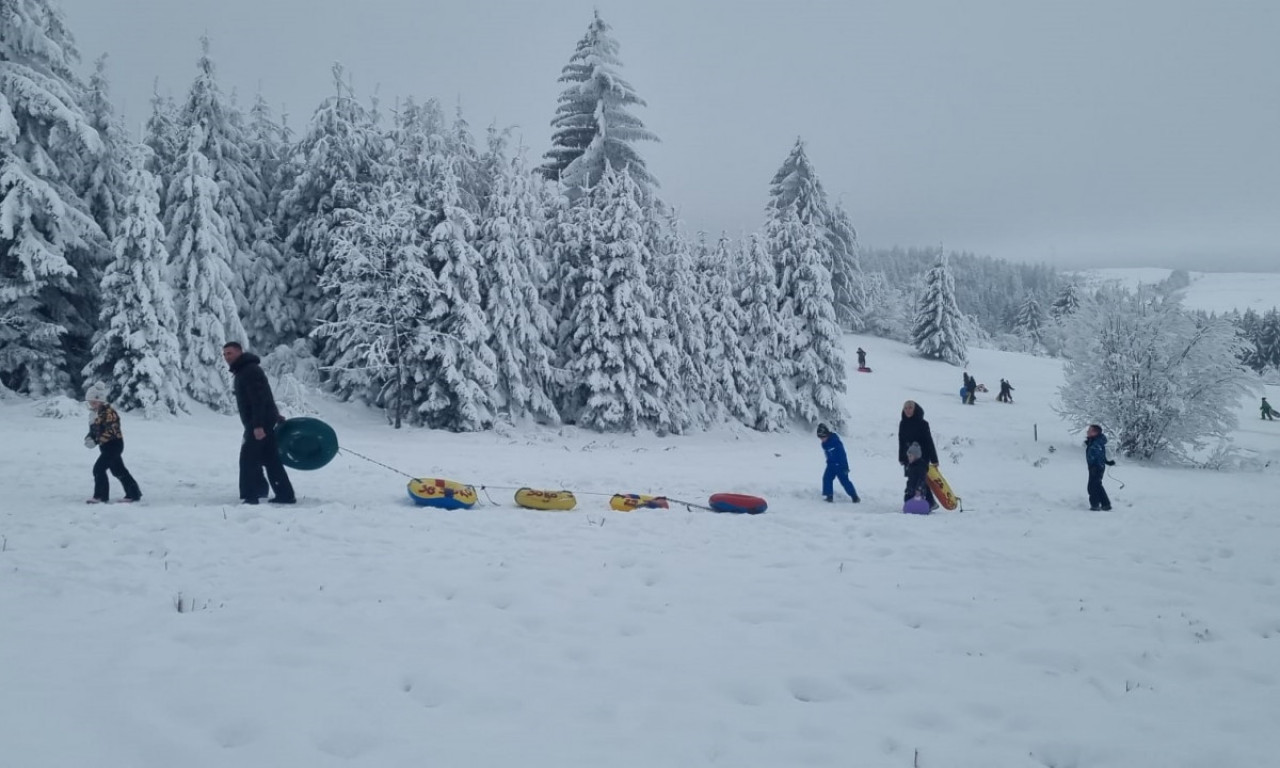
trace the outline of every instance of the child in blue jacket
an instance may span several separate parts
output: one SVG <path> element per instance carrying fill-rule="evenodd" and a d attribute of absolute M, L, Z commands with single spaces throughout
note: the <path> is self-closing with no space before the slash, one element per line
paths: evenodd
<path fill-rule="evenodd" d="M 846 452 L 838 435 L 830 431 L 825 424 L 818 424 L 816 435 L 820 438 L 826 459 L 826 466 L 822 482 L 822 491 L 825 501 L 833 502 L 833 480 L 838 479 L 845 492 L 849 494 L 853 503 L 859 503 L 860 499 L 852 482 L 849 477 L 849 465 Z"/>
<path fill-rule="evenodd" d="M 1091 511 L 1111 511 L 1111 503 L 1102 483 L 1107 466 L 1112 466 L 1115 462 L 1107 458 L 1106 448 L 1107 440 L 1099 425 L 1093 424 L 1087 428 L 1085 444 L 1087 468 L 1089 477 L 1087 487 Z"/>

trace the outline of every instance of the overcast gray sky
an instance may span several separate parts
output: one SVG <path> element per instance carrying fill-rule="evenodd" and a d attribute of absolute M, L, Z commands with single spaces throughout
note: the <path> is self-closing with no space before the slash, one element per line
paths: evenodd
<path fill-rule="evenodd" d="M 1105 264 L 1280 270 L 1280 4 L 1271 0 L 1054 0 L 889 0 L 826 2 L 811 0 L 544 0 L 61 0 L 88 71 L 97 54 L 109 53 L 114 91 L 134 125 L 145 116 L 153 80 L 180 99 L 192 80 L 200 35 L 209 34 L 223 87 L 248 103 L 259 88 L 273 104 L 287 106 L 294 129 L 304 128 L 314 107 L 331 91 L 330 64 L 341 60 L 365 96 L 377 87 L 385 104 L 405 95 L 458 100 L 478 133 L 491 121 L 518 127 L 534 161 L 547 149 L 561 70 L 597 7 L 620 41 L 625 75 L 649 105 L 638 114 L 663 142 L 641 147 L 667 201 L 679 207 L 689 228 L 736 234 L 760 228 L 769 180 L 797 136 L 803 136 L 828 192 L 844 203 L 865 245 L 942 245 L 1001 257 L 1074 266 Z"/>

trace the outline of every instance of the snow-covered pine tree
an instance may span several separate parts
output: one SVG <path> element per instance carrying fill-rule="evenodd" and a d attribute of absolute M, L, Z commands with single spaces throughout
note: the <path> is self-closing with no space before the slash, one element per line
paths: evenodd
<path fill-rule="evenodd" d="M 634 106 L 646 106 L 631 85 L 620 76 L 619 45 L 597 10 L 592 21 L 558 80 L 567 84 L 560 96 L 556 115 L 551 124 L 554 129 L 551 148 L 544 156 L 547 160 L 540 170 L 549 180 L 562 182 L 570 196 L 575 198 L 598 183 L 608 164 L 615 169 L 627 169 L 646 195 L 658 184 L 648 171 L 643 159 L 633 146 L 633 142 L 657 139 L 629 109 Z"/>
<path fill-rule="evenodd" d="M 582 265 L 583 287 L 569 326 L 573 329 L 566 368 L 573 389 L 567 415 L 578 425 L 602 431 L 633 431 L 646 426 L 664 434 L 674 428 L 668 402 L 668 373 L 658 366 L 654 356 L 665 330 L 657 315 L 657 303 L 651 289 L 646 267 L 654 258 L 649 254 L 641 189 L 628 173 L 607 166 L 598 186 L 590 190 L 587 200 L 592 210 L 590 244 Z"/>
<path fill-rule="evenodd" d="M 966 322 L 955 301 L 955 285 L 947 263 L 947 257 L 940 253 L 935 264 L 925 275 L 924 288 L 916 303 L 916 311 L 911 333 L 912 343 L 923 356 L 959 365 L 967 361 L 967 343 Z"/>
<path fill-rule="evenodd" d="M 473 218 L 464 207 L 455 169 L 456 160 L 441 136 L 431 137 L 431 189 L 428 209 L 434 224 L 430 234 L 428 260 L 441 289 L 431 297 L 425 318 L 430 329 L 437 335 L 422 359 L 429 383 L 415 398 L 417 406 L 416 418 L 429 426 L 457 431 L 476 431 L 492 427 L 495 417 L 496 358 L 489 344 L 490 335 L 478 277 L 481 270 L 481 257 L 475 248 L 476 226 Z"/>
<path fill-rule="evenodd" d="M 485 275 L 484 305 L 491 334 L 489 345 L 494 352 L 497 379 L 495 406 L 512 419 L 531 417 L 546 424 L 559 421 L 552 395 L 553 326 L 551 316 L 540 295 L 540 287 L 547 282 L 547 269 L 539 227 L 544 214 L 534 188 L 535 182 L 525 164 L 516 158 L 494 168 L 487 184 L 490 191 L 480 230 L 479 249 Z"/>
<path fill-rule="evenodd" d="M 499 129 L 496 124 L 490 124 L 486 131 L 484 152 L 479 156 L 478 165 L 481 181 L 479 188 L 481 192 L 481 207 L 484 211 L 489 205 L 496 179 L 507 171 L 511 163 L 508 146 L 513 128 Z M 531 189 L 531 192 L 540 206 L 543 194 L 537 189 Z M 517 148 L 517 154 L 523 156 L 525 151 L 523 144 Z M 541 181 L 541 174 L 537 176 Z M 545 219 L 545 210 L 542 215 Z"/>
<path fill-rule="evenodd" d="M 1076 282 L 1072 281 L 1066 283 L 1052 303 L 1050 313 L 1053 318 L 1059 320 L 1073 315 L 1077 310 L 1080 304 L 1079 287 Z"/>
<path fill-rule="evenodd" d="M 834 305 L 837 323 L 846 330 L 859 332 L 865 329 L 865 288 L 863 284 L 865 278 L 860 265 L 856 232 L 845 209 L 840 204 L 833 204 L 830 210 L 831 215 L 828 223 L 829 239 L 833 247 L 831 269 Z"/>
<path fill-rule="evenodd" d="M 707 339 L 705 355 L 706 360 L 708 416 L 713 423 L 730 418 L 749 424 L 753 421 L 743 393 L 752 392 L 754 376 L 747 363 L 743 333 L 745 326 L 745 314 L 734 293 L 731 266 L 735 258 L 728 238 L 722 235 L 714 251 L 705 248 L 699 251 L 701 258 L 695 268 L 700 280 Z"/>
<path fill-rule="evenodd" d="M 1028 295 L 1019 308 L 1013 322 L 1013 329 L 1016 334 L 1029 341 L 1033 351 L 1044 343 L 1042 338 L 1047 319 L 1044 311 L 1034 295 Z"/>
<path fill-rule="evenodd" d="M 647 246 L 644 252 L 650 260 L 644 264 L 657 305 L 655 319 L 662 329 L 652 348 L 655 364 L 665 377 L 668 389 L 665 401 L 671 416 L 671 431 L 682 432 L 693 426 L 705 427 L 708 422 L 708 371 L 706 325 L 703 313 L 705 298 L 699 291 L 700 276 L 694 271 L 694 257 L 691 244 L 680 234 L 675 212 L 653 197 L 647 201 L 643 201 Z"/>
<path fill-rule="evenodd" d="M 38 395 L 66 391 L 87 357 L 88 340 L 96 318 L 97 264 L 92 260 L 104 235 L 72 187 L 81 168 L 103 151 L 101 139 L 87 119 L 78 100 L 81 87 L 71 67 L 79 57 L 60 10 L 46 0 L 6 0 L 0 6 L 0 385 L 16 391 Z"/>
<path fill-rule="evenodd" d="M 1101 291 L 1096 299 L 1083 303 L 1072 319 L 1067 337 L 1068 353 L 1059 411 L 1080 428 L 1095 422 L 1112 432 L 1119 451 L 1125 456 L 1150 459 L 1162 454 L 1185 460 L 1210 439 L 1225 440 L 1237 426 L 1240 399 L 1257 391 L 1257 378 L 1238 361 L 1243 342 L 1228 319 L 1198 320 L 1183 309 L 1178 295 L 1161 295 L 1150 286 L 1140 286 L 1136 293 L 1119 290 Z"/>
<path fill-rule="evenodd" d="M 911 329 L 914 317 L 913 302 L 899 289 L 889 285 L 883 272 L 864 273 L 862 283 L 862 304 L 866 322 L 865 331 L 873 335 L 907 343 L 911 341 Z"/>
<path fill-rule="evenodd" d="M 259 312 L 278 313 L 278 306 L 251 305 L 247 297 L 246 288 L 258 270 L 254 248 L 261 214 L 265 211 L 264 186 L 256 170 L 248 161 L 246 140 L 242 126 L 242 116 L 223 96 L 217 81 L 208 38 L 202 37 L 196 76 L 178 116 L 179 127 L 184 140 L 184 151 L 191 152 L 191 135 L 200 135 L 202 143 L 199 150 L 206 158 L 211 176 L 218 185 L 217 210 L 226 226 L 225 238 L 230 254 L 229 263 L 234 277 L 230 285 L 236 298 L 240 315 L 246 318 L 256 317 Z M 249 326 L 254 328 L 271 327 L 272 321 L 254 319 Z M 278 268 L 278 264 L 267 263 L 262 269 Z M 252 337 L 251 342 L 262 341 Z"/>
<path fill-rule="evenodd" d="M 789 362 L 783 359 L 785 323 L 779 312 L 779 293 L 773 261 L 763 239 L 754 233 L 749 240 L 741 275 L 742 283 L 738 290 L 738 300 L 744 315 L 743 339 L 746 370 L 750 372 L 748 387 L 743 393 L 749 415 L 747 424 L 758 431 L 778 431 L 786 424 L 787 404 L 794 401 Z"/>
<path fill-rule="evenodd" d="M 168 202 L 167 248 L 170 254 L 170 272 L 178 321 L 177 332 L 189 395 L 195 400 L 221 411 L 229 407 L 229 382 L 222 356 L 222 345 L 229 340 L 242 342 L 246 337 L 233 290 L 235 279 L 231 266 L 234 255 L 227 236 L 229 227 L 219 210 L 219 187 L 206 151 L 205 126 L 195 122 L 187 131 L 187 144 L 177 163 L 167 196 Z"/>
<path fill-rule="evenodd" d="M 255 171 L 259 189 L 248 197 L 257 206 L 253 213 L 255 226 L 245 278 L 244 296 L 250 310 L 244 314 L 246 331 L 252 343 L 260 349 L 274 349 L 278 344 L 293 342 L 291 334 L 295 329 L 296 308 L 289 306 L 286 299 L 285 262 L 282 252 L 282 239 L 275 215 L 282 192 L 282 175 L 286 173 L 285 156 L 288 150 L 281 125 L 276 122 L 263 96 L 259 93 L 250 112 L 246 135 L 246 160 Z"/>
<path fill-rule="evenodd" d="M 360 207 L 351 211 L 349 218 L 332 232 L 333 266 L 324 276 L 325 290 L 335 297 L 335 318 L 316 327 L 315 336 L 330 340 L 336 358 L 328 368 L 329 380 L 337 393 L 344 398 L 358 397 L 385 410 L 390 424 L 399 429 L 404 418 L 414 419 L 413 389 L 429 384 L 417 378 L 419 361 L 436 341 L 425 327 L 424 319 L 431 296 L 440 290 L 428 263 L 419 225 L 426 212 L 391 178 L 362 197 Z"/>
<path fill-rule="evenodd" d="M 159 217 L 159 180 L 146 169 L 148 149 L 139 146 L 127 160 L 124 183 L 125 195 L 115 209 L 117 226 L 113 242 L 114 258 L 103 275 L 100 326 L 93 342 L 93 358 L 83 372 L 86 380 L 106 384 L 111 402 L 124 409 L 138 409 L 150 414 L 184 412 L 183 375 L 176 331 L 178 325 L 167 277 L 168 263 L 165 232 Z"/>
<path fill-rule="evenodd" d="M 564 197 L 550 196 L 544 228 L 549 275 L 550 279 L 543 289 L 543 299 L 551 314 L 555 332 L 553 344 L 556 354 L 556 365 L 561 368 L 568 355 L 569 341 L 573 333 L 572 317 L 581 295 L 590 245 L 590 212 L 585 204 L 570 205 Z"/>
<path fill-rule="evenodd" d="M 788 403 L 788 415 L 812 426 L 822 421 L 836 428 L 843 424 L 843 411 L 838 398 L 845 390 L 846 374 L 839 327 L 836 323 L 831 275 L 820 249 L 824 232 L 817 224 L 803 222 L 794 205 L 772 213 L 769 225 L 769 249 L 776 265 L 787 270 L 787 281 L 779 286 L 779 314 L 783 331 L 781 354 L 789 373 L 794 399 Z"/>
<path fill-rule="evenodd" d="M 97 155 L 88 159 L 83 168 L 78 187 L 94 218 L 107 238 L 114 240 L 123 197 L 132 193 L 126 188 L 124 167 L 128 141 L 111 104 L 106 67 L 107 58 L 105 54 L 96 61 L 94 73 L 90 77 L 84 100 L 84 109 L 90 125 L 96 130 L 102 143 L 103 151 Z M 105 242 L 108 248 L 112 247 L 111 242 Z"/>
<path fill-rule="evenodd" d="M 1255 350 L 1253 356 L 1256 370 L 1262 371 L 1269 368 L 1280 369 L 1280 310 L 1274 307 L 1262 315 L 1257 325 L 1253 341 Z"/>
<path fill-rule="evenodd" d="M 855 331 L 861 328 L 863 310 L 860 306 L 861 286 L 861 269 L 858 258 L 856 233 L 844 209 L 831 204 L 815 169 L 807 156 L 803 139 L 798 139 L 771 182 L 768 216 L 774 219 L 788 207 L 794 207 L 802 223 L 816 226 L 821 236 L 818 248 L 833 279 L 833 292 L 838 320 L 842 327 Z M 787 280 L 786 273 L 795 265 L 777 265 L 779 282 Z"/>
<path fill-rule="evenodd" d="M 465 120 L 460 102 L 455 109 L 455 117 L 445 136 L 446 144 L 449 152 L 455 159 L 453 164 L 458 177 L 458 189 L 463 206 L 473 218 L 478 221 L 482 215 L 489 195 L 488 179 L 484 173 L 482 154 L 478 151 L 469 123 Z"/>
<path fill-rule="evenodd" d="M 164 192 L 168 187 L 182 147 L 181 132 L 178 123 L 178 109 L 171 96 L 160 94 L 158 80 L 154 85 L 150 104 L 151 112 L 145 124 L 143 143 L 152 151 L 148 157 L 148 170 L 156 175 L 161 184 L 161 205 L 162 221 L 164 217 Z"/>
<path fill-rule="evenodd" d="M 279 225 L 287 233 L 283 253 L 286 265 L 287 304 L 301 313 L 293 318 L 292 336 L 306 336 L 317 322 L 334 319 L 334 295 L 322 291 L 319 280 L 333 259 L 330 233 L 345 220 L 371 187 L 384 178 L 384 138 L 377 129 L 370 112 L 356 100 L 340 65 L 335 64 L 333 70 L 336 92 L 317 108 L 306 133 L 294 149 L 296 172 L 292 185 L 283 193 L 278 210 Z"/>

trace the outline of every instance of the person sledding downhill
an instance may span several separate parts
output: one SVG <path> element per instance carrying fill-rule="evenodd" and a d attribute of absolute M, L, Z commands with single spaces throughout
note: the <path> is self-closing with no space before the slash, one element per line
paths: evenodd
<path fill-rule="evenodd" d="M 99 385 L 93 385 L 86 394 L 86 401 L 93 414 L 85 441 L 86 448 L 99 448 L 99 456 L 93 467 L 94 488 L 93 495 L 86 503 L 105 503 L 109 501 L 109 482 L 107 476 L 108 471 L 121 482 L 125 494 L 123 502 L 137 502 L 141 497 L 139 486 L 124 464 L 122 456 L 124 445 L 119 415 L 113 407 L 105 402 L 106 396 L 105 388 Z"/>
<path fill-rule="evenodd" d="M 1102 479 L 1108 466 L 1114 466 L 1115 462 L 1107 458 L 1106 451 L 1107 439 L 1098 424 L 1088 426 L 1085 443 L 1088 478 L 1087 489 L 1091 511 L 1110 511 L 1112 507 L 1108 496 L 1102 485 Z"/>
<path fill-rule="evenodd" d="M 935 510 L 938 506 L 926 479 L 929 466 L 938 464 L 938 457 L 928 422 L 924 418 L 924 409 L 914 401 L 909 400 L 904 403 L 899 429 L 899 441 L 898 460 L 903 467 L 907 482 L 904 494 L 904 502 L 919 494 L 929 502 L 930 510 Z M 912 458 L 911 453 L 916 453 L 918 458 Z"/>
<path fill-rule="evenodd" d="M 826 459 L 826 468 L 823 475 L 822 492 L 825 501 L 833 502 L 834 491 L 833 480 L 838 479 L 845 492 L 850 496 L 853 503 L 860 503 L 860 499 L 849 477 L 849 465 L 847 455 L 841 440 L 837 434 L 830 431 L 825 424 L 819 424 L 816 433 L 821 441 Z"/>

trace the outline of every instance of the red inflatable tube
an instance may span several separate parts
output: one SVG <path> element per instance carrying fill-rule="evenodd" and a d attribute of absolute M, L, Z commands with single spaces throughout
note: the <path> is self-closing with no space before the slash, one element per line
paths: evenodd
<path fill-rule="evenodd" d="M 750 495 L 733 493 L 718 493 L 711 496 L 709 502 L 710 508 L 717 512 L 741 514 L 759 514 L 765 512 L 768 506 L 766 501 L 762 498 Z"/>

